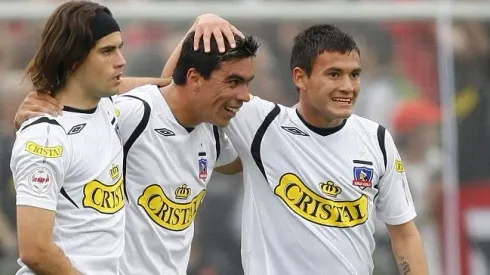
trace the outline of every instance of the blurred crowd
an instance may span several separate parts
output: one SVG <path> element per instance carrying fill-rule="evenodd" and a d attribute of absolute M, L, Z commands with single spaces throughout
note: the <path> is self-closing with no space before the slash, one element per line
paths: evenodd
<path fill-rule="evenodd" d="M 354 36 L 360 47 L 363 70 L 361 92 L 357 102 L 355 113 L 373 120 L 385 126 L 393 134 L 404 163 L 418 215 L 416 222 L 421 232 L 429 259 L 431 274 L 442 275 L 442 237 L 444 232 L 442 210 L 442 176 L 444 172 L 440 125 L 441 121 L 437 62 L 438 51 L 434 24 L 430 22 L 376 23 L 370 21 L 335 24 Z M 452 28 L 456 74 L 456 109 L 458 124 L 459 175 L 461 187 L 490 185 L 490 146 L 486 145 L 490 137 L 490 93 L 485 91 L 490 85 L 488 76 L 490 61 L 490 24 L 483 22 L 456 22 Z M 15 194 L 9 167 L 11 148 L 16 135 L 12 121 L 18 106 L 31 87 L 22 80 L 23 70 L 33 55 L 43 23 L 35 21 L 0 21 L 0 113 L 0 275 L 15 273 L 17 256 L 15 233 Z M 240 236 L 242 184 L 241 175 L 233 176 L 213 175 L 213 180 L 196 221 L 196 232 L 188 275 L 242 275 L 240 259 Z M 257 36 L 262 44 L 256 60 L 256 76 L 250 87 L 251 93 L 290 107 L 297 102 L 297 93 L 293 85 L 289 68 L 289 56 L 293 38 L 299 31 L 313 23 L 337 23 L 326 20 L 322 22 L 301 23 L 296 21 L 268 22 L 237 21 L 232 23 L 243 31 Z M 127 60 L 125 76 L 159 76 L 167 58 L 192 23 L 121 21 L 125 43 L 123 51 Z M 384 225 L 379 224 L 376 235 L 378 243 L 375 253 L 375 274 L 396 274 L 396 267 L 391 255 L 391 249 Z M 470 240 L 471 264 L 475 274 L 490 274 L 490 254 L 488 240 Z"/>

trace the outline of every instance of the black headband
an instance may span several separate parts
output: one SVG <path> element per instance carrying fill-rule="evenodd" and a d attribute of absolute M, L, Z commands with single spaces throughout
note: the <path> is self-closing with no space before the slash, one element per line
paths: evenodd
<path fill-rule="evenodd" d="M 112 33 L 121 31 L 120 30 L 120 28 L 118 24 L 114 18 L 108 13 L 104 11 L 100 12 L 98 12 L 92 20 L 90 26 L 92 33 L 93 41 L 95 42 L 104 37 Z"/>

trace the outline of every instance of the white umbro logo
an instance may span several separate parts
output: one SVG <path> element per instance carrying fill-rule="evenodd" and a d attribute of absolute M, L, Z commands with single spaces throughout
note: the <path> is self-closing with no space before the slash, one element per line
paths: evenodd
<path fill-rule="evenodd" d="M 309 136 L 309 134 L 304 132 L 299 129 L 295 127 L 281 126 L 281 128 L 282 128 L 288 132 L 295 135 L 304 136 Z"/>
<path fill-rule="evenodd" d="M 67 134 L 68 135 L 72 135 L 80 133 L 82 130 L 86 125 L 86 123 L 81 124 L 77 125 L 76 125 L 71 128 Z"/>
<path fill-rule="evenodd" d="M 164 128 L 159 128 L 161 129 L 154 129 L 157 133 L 162 135 L 165 136 L 175 136 L 175 133 L 172 131 L 168 129 Z"/>

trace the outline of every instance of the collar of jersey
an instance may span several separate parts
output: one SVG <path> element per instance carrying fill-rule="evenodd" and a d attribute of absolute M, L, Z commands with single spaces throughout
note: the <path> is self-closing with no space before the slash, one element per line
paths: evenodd
<path fill-rule="evenodd" d="M 97 107 L 90 109 L 79 109 L 72 107 L 68 106 L 64 106 L 63 109 L 63 111 L 70 112 L 80 113 L 89 114 L 94 114 L 97 109 Z"/>
<path fill-rule="evenodd" d="M 313 132 L 319 135 L 323 136 L 327 136 L 335 133 L 339 131 L 345 126 L 347 119 L 344 119 L 342 123 L 339 125 L 335 127 L 329 128 L 323 128 L 314 126 L 308 123 L 301 115 L 298 111 L 298 109 L 295 109 L 296 114 L 297 116 L 306 127 Z"/>

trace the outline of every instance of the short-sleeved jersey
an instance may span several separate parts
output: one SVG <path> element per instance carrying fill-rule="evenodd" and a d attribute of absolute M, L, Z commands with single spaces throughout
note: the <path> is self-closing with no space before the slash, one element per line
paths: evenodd
<path fill-rule="evenodd" d="M 373 238 L 375 214 L 388 224 L 400 224 L 410 221 L 416 216 L 402 163 L 392 139 L 388 132 L 372 121 L 353 115 L 334 129 L 321 129 L 307 124 L 294 108 L 288 108 L 254 97 L 246 103 L 225 131 L 238 152 L 244 168 L 245 194 L 243 210 L 242 259 L 245 274 L 283 275 L 312 274 L 373 274 L 372 253 L 376 245 Z"/>
<path fill-rule="evenodd" d="M 65 107 L 63 115 L 55 118 L 47 116 L 34 118 L 25 122 L 18 131 L 12 154 L 11 165 L 15 186 L 17 206 L 30 206 L 55 211 L 55 217 L 52 237 L 54 242 L 66 255 L 77 270 L 84 274 L 118 274 L 119 261 L 124 249 L 124 231 L 123 162 L 123 149 L 113 105 L 110 99 L 102 99 L 94 110 L 81 111 Z M 21 268 L 17 274 L 33 274 L 19 259 Z"/>
<path fill-rule="evenodd" d="M 126 229 L 126 248 L 121 264 L 122 274 L 150 274 L 181 275 L 186 274 L 194 230 L 193 222 L 206 193 L 206 189 L 214 167 L 229 163 L 237 157 L 236 152 L 221 130 L 209 124 L 201 124 L 192 129 L 187 129 L 180 125 L 173 115 L 160 90 L 156 86 L 149 85 L 138 88 L 124 95 L 115 98 L 116 111 L 119 115 L 125 155 L 126 194 L 128 199 Z"/>

